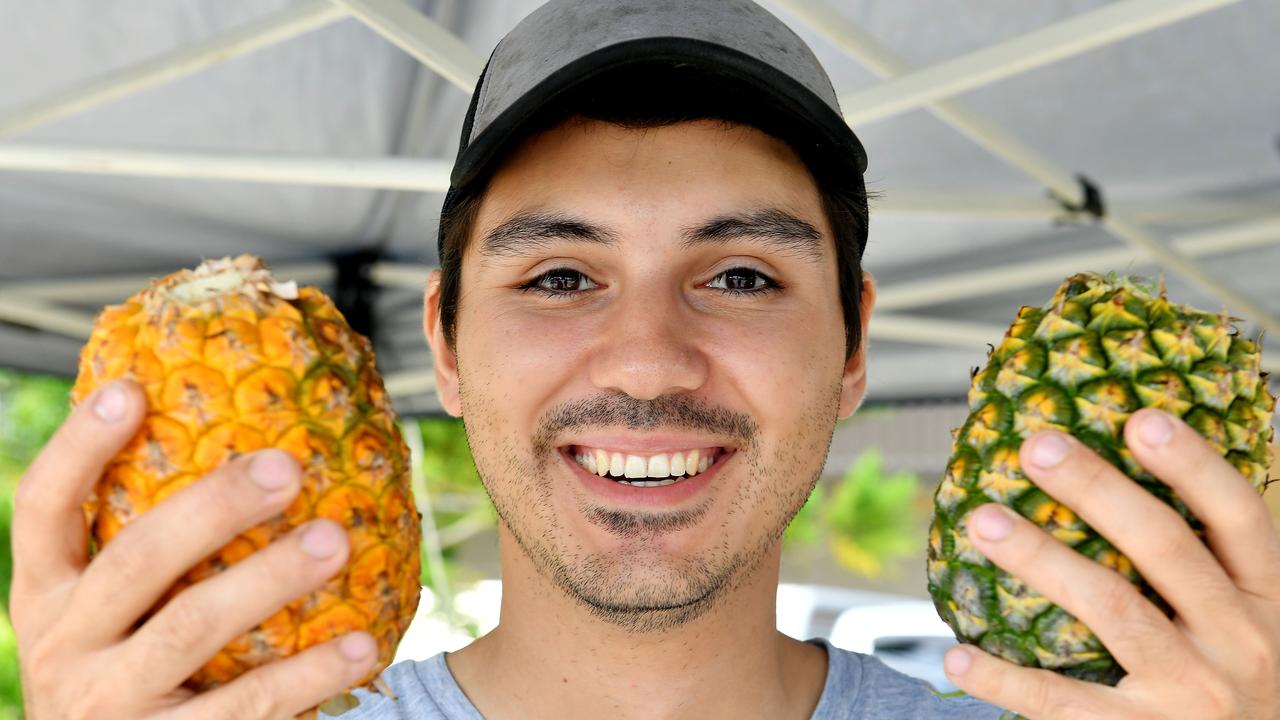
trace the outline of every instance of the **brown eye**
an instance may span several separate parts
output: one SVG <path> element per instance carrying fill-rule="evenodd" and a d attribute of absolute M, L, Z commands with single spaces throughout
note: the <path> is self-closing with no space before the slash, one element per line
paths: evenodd
<path fill-rule="evenodd" d="M 595 283 L 578 271 L 566 268 L 557 268 L 543 273 L 519 289 L 524 290 L 531 290 L 545 295 L 562 297 L 569 296 L 597 287 Z"/>
<path fill-rule="evenodd" d="M 745 267 L 739 267 L 723 271 L 707 284 L 708 288 L 717 289 L 732 294 L 756 294 L 779 289 L 778 284 L 770 278 L 757 270 Z"/>

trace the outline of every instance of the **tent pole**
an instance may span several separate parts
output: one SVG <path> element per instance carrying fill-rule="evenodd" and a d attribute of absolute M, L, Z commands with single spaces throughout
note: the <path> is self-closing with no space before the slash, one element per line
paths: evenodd
<path fill-rule="evenodd" d="M 451 161 L 394 157 L 357 158 L 268 156 L 252 154 L 175 152 L 103 147 L 0 143 L 0 170 L 77 173 L 236 181 L 443 192 L 448 188 Z"/>
<path fill-rule="evenodd" d="M 1061 203 L 1048 196 L 958 192 L 954 193 L 920 192 L 894 190 L 872 201 L 872 210 L 878 215 L 971 217 L 990 220 L 1031 221 L 1057 221 L 1069 219 Z M 1276 215 L 1276 203 L 1188 199 L 1108 200 L 1123 206 L 1131 218 L 1144 223 L 1178 225 L 1266 220 Z"/>
<path fill-rule="evenodd" d="M 1234 3 L 1240 0 L 1127 0 L 1090 11 L 1012 39 L 924 68 L 910 71 L 871 88 L 843 95 L 840 99 L 850 125 L 861 127 L 1000 80 Z"/>
<path fill-rule="evenodd" d="M 884 215 L 969 217 L 987 220 L 1015 220 L 1047 222 L 1063 218 L 1065 213 L 1062 204 L 1049 197 L 983 194 L 948 194 L 921 192 L 904 192 L 894 191 L 872 201 L 871 209 L 876 216 Z"/>
<path fill-rule="evenodd" d="M 387 393 L 393 400 L 398 398 L 426 394 L 434 395 L 436 391 L 434 372 L 433 368 L 425 368 L 388 373 L 384 378 L 384 385 Z"/>
<path fill-rule="evenodd" d="M 219 34 L 188 47 L 164 54 L 43 98 L 25 107 L 0 115 L 0 138 L 30 130 L 37 126 L 137 92 L 197 71 L 225 60 L 285 41 L 325 26 L 346 17 L 346 13 L 326 0 L 313 0 Z"/>
<path fill-rule="evenodd" d="M 1060 281 L 1067 275 L 1085 269 L 1098 271 L 1125 266 L 1136 261 L 1139 265 L 1153 262 L 1152 258 L 1144 254 L 1135 255 L 1134 248 L 1122 246 L 1091 251 L 1064 254 L 1029 262 L 991 266 L 983 269 L 982 273 L 962 272 L 931 277 L 916 281 L 889 285 L 877 291 L 877 309 L 892 310 L 986 296 L 1003 291 Z M 1178 236 L 1170 243 L 1177 251 L 1190 259 L 1238 251 L 1280 243 L 1280 214 L 1267 219 Z"/>
<path fill-rule="evenodd" d="M 401 0 L 330 0 L 398 47 L 467 93 L 471 93 L 486 63 L 460 39 L 434 21 Z"/>
<path fill-rule="evenodd" d="M 7 294 L 0 296 L 0 321 L 8 321 L 42 330 L 70 336 L 82 340 L 86 339 L 90 336 L 93 324 L 93 317 L 83 313 L 56 307 L 38 300 L 11 296 Z"/>
<path fill-rule="evenodd" d="M 1045 185 L 1066 205 L 1081 205 L 1083 198 L 1082 188 L 1074 176 L 1030 146 L 955 100 L 942 100 L 928 106 L 933 113 L 981 146 Z M 1280 321 L 1257 302 L 1198 268 L 1186 257 L 1114 209 L 1110 209 L 1100 223 L 1116 237 L 1147 253 L 1170 270 L 1195 283 L 1236 312 L 1246 316 L 1269 331 L 1280 335 Z M 782 5 L 795 11 L 818 32 L 852 54 L 876 73 L 888 77 L 898 77 L 911 72 L 909 65 L 847 18 L 817 0 L 774 0 Z"/>

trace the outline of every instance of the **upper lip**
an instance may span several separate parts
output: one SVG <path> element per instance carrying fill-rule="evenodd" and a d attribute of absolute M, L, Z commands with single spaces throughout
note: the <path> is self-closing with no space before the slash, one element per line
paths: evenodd
<path fill-rule="evenodd" d="M 672 435 L 640 437 L 617 434 L 611 435 L 600 434 L 573 438 L 560 447 L 570 446 L 596 448 L 624 453 L 645 454 L 666 453 L 708 448 L 718 448 L 728 451 L 736 448 L 733 444 L 723 439 L 703 436 L 681 435 Z"/>

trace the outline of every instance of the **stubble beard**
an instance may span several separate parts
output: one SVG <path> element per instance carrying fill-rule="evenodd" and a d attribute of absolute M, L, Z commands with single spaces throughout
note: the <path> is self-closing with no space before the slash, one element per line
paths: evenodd
<path fill-rule="evenodd" d="M 542 417 L 530 447 L 524 446 L 495 410 L 503 405 L 488 398 L 471 397 L 461 372 L 459 387 L 467 436 L 482 482 L 503 524 L 538 572 L 597 619 L 631 634 L 666 633 L 704 616 L 754 576 L 820 479 L 823 462 L 818 462 L 807 481 L 799 484 L 790 468 L 801 468 L 816 449 L 824 462 L 831 442 L 840 387 L 805 414 L 801 429 L 782 442 L 765 463 L 756 425 L 748 416 L 712 407 L 687 396 L 663 396 L 647 402 L 616 393 L 557 406 Z M 635 512 L 586 503 L 577 508 L 587 521 L 626 542 L 626 548 L 612 553 L 588 553 L 569 534 L 554 509 L 550 482 L 529 482 L 544 477 L 560 459 L 554 440 L 570 429 L 606 426 L 643 430 L 656 428 L 698 430 L 738 439 L 736 457 L 749 468 L 742 476 L 747 485 L 733 495 L 727 520 L 749 508 L 763 507 L 768 511 L 750 545 L 735 550 L 727 533 L 708 549 L 692 557 L 674 558 L 650 551 L 652 541 L 667 533 L 699 525 L 710 508 L 710 499 L 692 508 L 667 512 Z"/>

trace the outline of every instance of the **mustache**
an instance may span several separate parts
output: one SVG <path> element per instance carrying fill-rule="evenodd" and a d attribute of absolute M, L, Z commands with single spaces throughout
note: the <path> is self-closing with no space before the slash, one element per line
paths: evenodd
<path fill-rule="evenodd" d="M 555 439 L 570 431 L 602 426 L 623 427 L 632 430 L 650 430 L 661 428 L 700 431 L 733 439 L 743 448 L 753 444 L 759 428 L 749 415 L 711 404 L 688 395 L 665 395 L 649 400 L 641 400 L 622 393 L 610 393 L 568 402 L 552 407 L 539 421 L 533 437 L 533 444 L 538 453 L 548 452 L 556 446 Z"/>

